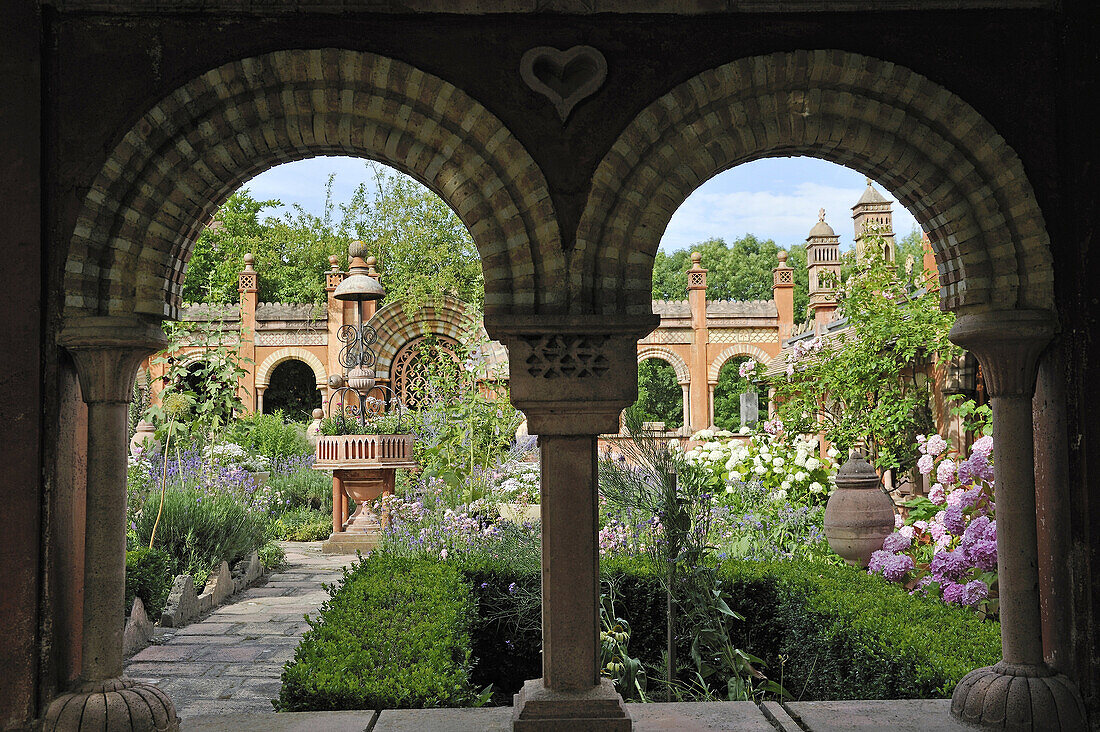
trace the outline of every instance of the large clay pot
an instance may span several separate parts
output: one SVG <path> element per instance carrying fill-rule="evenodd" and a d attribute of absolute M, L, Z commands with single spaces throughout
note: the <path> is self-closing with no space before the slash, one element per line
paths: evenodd
<path fill-rule="evenodd" d="M 873 552 L 881 548 L 884 538 L 894 531 L 894 504 L 883 491 L 881 481 L 875 470 L 859 452 L 854 452 L 838 471 L 836 479 L 836 489 L 829 498 L 824 515 L 824 532 L 831 548 L 851 566 L 867 567 Z"/>

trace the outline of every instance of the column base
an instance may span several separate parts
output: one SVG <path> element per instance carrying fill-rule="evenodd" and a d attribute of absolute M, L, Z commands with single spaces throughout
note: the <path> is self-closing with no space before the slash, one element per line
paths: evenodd
<path fill-rule="evenodd" d="M 43 724 L 43 732 L 95 731 L 100 732 L 178 732 L 179 723 L 173 703 L 165 693 L 157 688 L 124 677 L 84 683 L 72 691 L 56 698 L 49 706 Z"/>
<path fill-rule="evenodd" d="M 965 724 L 986 729 L 1037 730 L 1087 730 L 1086 713 L 1082 699 L 1074 683 L 1067 677 L 1044 666 L 1007 664 L 1003 661 L 993 666 L 980 668 L 969 673 L 959 682 L 952 696 L 951 714 L 954 718 Z"/>
<path fill-rule="evenodd" d="M 624 706 L 622 698 L 609 679 L 601 679 L 599 685 L 580 691 L 562 691 L 547 689 L 542 679 L 526 680 L 521 691 L 514 696 L 513 731 L 518 732 L 631 732 L 632 721 Z"/>

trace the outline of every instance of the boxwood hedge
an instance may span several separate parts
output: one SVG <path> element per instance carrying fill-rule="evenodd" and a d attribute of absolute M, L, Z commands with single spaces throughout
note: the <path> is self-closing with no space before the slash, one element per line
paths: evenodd
<path fill-rule="evenodd" d="M 405 706 L 447 706 L 469 703 L 476 688 L 493 684 L 493 703 L 508 704 L 525 679 L 540 676 L 539 574 L 513 571 L 505 562 L 417 562 L 374 556 L 349 571 L 287 667 L 279 706 L 283 709 L 336 709 Z M 960 678 L 974 667 L 995 663 L 1000 657 L 999 624 L 981 620 L 968 610 L 909 595 L 900 587 L 852 568 L 792 562 L 767 563 L 727 561 L 718 573 L 728 605 L 746 618 L 734 627 L 737 646 L 766 660 L 768 676 L 781 682 L 793 698 L 803 700 L 947 697 Z M 664 596 L 654 570 L 640 561 L 612 559 L 603 562 L 602 572 L 619 584 L 617 612 L 632 624 L 630 652 L 656 668 L 664 645 Z M 680 657 L 686 658 L 690 639 L 685 633 Z"/>

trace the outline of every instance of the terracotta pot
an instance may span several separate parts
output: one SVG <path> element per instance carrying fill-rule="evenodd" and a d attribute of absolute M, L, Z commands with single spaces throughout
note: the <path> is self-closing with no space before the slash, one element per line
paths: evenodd
<path fill-rule="evenodd" d="M 883 491 L 880 479 L 874 468 L 858 452 L 854 452 L 839 470 L 836 479 L 836 489 L 829 498 L 824 515 L 824 532 L 831 548 L 851 566 L 867 567 L 873 552 L 882 548 L 883 539 L 895 530 L 893 503 Z"/>

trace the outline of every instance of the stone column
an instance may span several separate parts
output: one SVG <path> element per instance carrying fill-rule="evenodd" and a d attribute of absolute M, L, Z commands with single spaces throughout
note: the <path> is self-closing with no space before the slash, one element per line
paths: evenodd
<path fill-rule="evenodd" d="M 953 693 L 951 713 L 962 722 L 986 728 L 1077 730 L 1087 728 L 1083 702 L 1072 680 L 1048 667 L 1044 659 L 1040 606 L 1032 401 L 1035 389 L 1038 357 L 1054 333 L 1054 315 L 1045 311 L 1019 310 L 982 313 L 960 317 L 951 331 L 952 340 L 973 353 L 982 366 L 993 409 L 995 494 L 997 514 L 999 588 L 1003 661 L 991 667 L 975 669 L 961 680 Z"/>
<path fill-rule="evenodd" d="M 44 730 L 101 730 L 108 727 L 113 730 L 177 730 L 178 724 L 173 704 L 162 691 L 122 677 L 126 544 L 125 531 L 128 407 L 138 366 L 144 357 L 164 346 L 165 340 L 159 326 L 133 318 L 91 317 L 68 323 L 58 340 L 74 357 L 84 401 L 88 404 L 88 433 L 84 584 L 82 627 L 82 670 L 78 688 L 55 699 L 47 709 Z"/>
<path fill-rule="evenodd" d="M 690 388 L 689 382 L 681 384 L 682 390 L 682 400 L 683 422 L 682 432 L 689 435 L 691 434 Z"/>
<path fill-rule="evenodd" d="M 708 383 L 707 396 L 707 407 L 708 419 L 706 427 L 711 429 L 714 425 L 714 394 L 716 386 L 716 383 Z"/>
<path fill-rule="evenodd" d="M 529 432 L 538 435 L 541 457 L 543 678 L 527 681 L 514 701 L 513 726 L 514 730 L 631 730 L 631 720 L 611 681 L 599 678 L 599 593 L 597 436 L 617 431 L 620 412 L 637 397 L 637 339 L 658 326 L 657 315 L 608 317 L 572 316 L 510 319 L 508 323 L 489 323 L 491 336 L 505 342 L 509 349 L 511 399 L 527 415 Z"/>
<path fill-rule="evenodd" d="M 263 413 L 263 398 L 267 387 L 265 386 L 256 385 L 255 391 L 256 395 L 255 402 L 256 404 L 255 411 L 258 415 Z"/>

